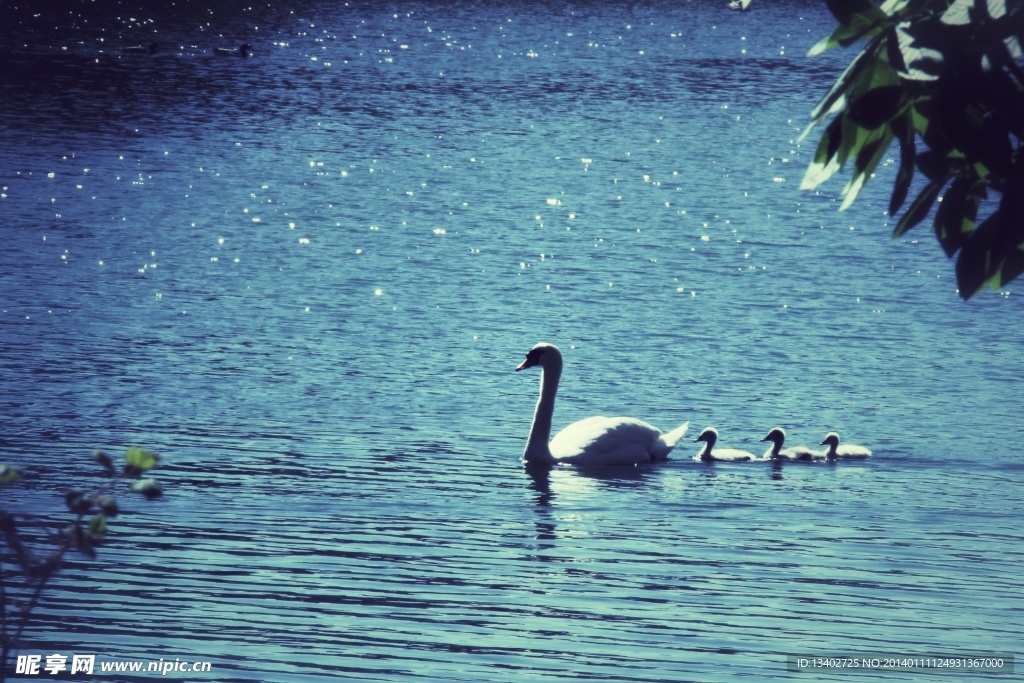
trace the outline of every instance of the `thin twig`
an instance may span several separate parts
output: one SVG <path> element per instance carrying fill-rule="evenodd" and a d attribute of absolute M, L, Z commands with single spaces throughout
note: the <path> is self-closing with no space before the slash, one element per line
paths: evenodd
<path fill-rule="evenodd" d="M 6 609 L 5 603 L 6 599 L 2 577 L 2 566 L 0 566 L 0 625 L 2 636 L 2 656 L 0 656 L 0 683 L 4 683 L 8 657 L 10 652 L 20 640 L 33 610 L 41 598 L 42 592 L 49 580 L 56 572 L 62 564 L 63 557 L 69 549 L 72 536 L 65 534 L 61 544 L 42 566 L 40 578 L 27 605 L 21 610 L 22 614 L 20 622 L 13 638 L 8 639 L 7 634 Z M 118 481 L 122 480 L 122 475 L 116 474 L 105 485 L 100 487 L 92 496 L 94 500 L 112 491 Z M 71 528 L 78 528 L 85 516 L 85 512 L 79 512 L 76 517 Z"/>

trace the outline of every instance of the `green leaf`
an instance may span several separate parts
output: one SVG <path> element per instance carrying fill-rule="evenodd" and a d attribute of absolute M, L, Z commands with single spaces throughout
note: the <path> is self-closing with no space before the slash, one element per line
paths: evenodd
<path fill-rule="evenodd" d="M 874 139 L 864 145 L 859 151 L 856 158 L 855 165 L 856 172 L 866 174 L 872 173 L 877 165 L 879 159 L 887 150 L 893 139 L 893 135 L 889 132 L 885 130 L 885 134 L 880 138 Z"/>
<path fill-rule="evenodd" d="M 863 70 L 858 77 L 852 87 L 851 101 L 861 98 L 875 90 L 890 86 L 898 86 L 903 90 L 905 86 L 901 81 L 899 75 L 889 64 L 883 55 L 885 45 L 880 43 L 877 46 L 878 55 L 869 68 Z"/>
<path fill-rule="evenodd" d="M 979 291 L 998 273 L 1001 263 L 997 261 L 999 255 L 993 253 L 994 238 L 1002 230 L 1003 216 L 1001 210 L 997 209 L 974 231 L 961 250 L 955 267 L 960 296 L 965 300 L 970 298 Z"/>
<path fill-rule="evenodd" d="M 851 179 L 843 191 L 845 198 L 839 210 L 845 210 L 856 198 L 886 152 L 895 136 L 886 128 L 881 128 L 870 133 L 857 151 L 855 162 L 855 171 Z"/>
<path fill-rule="evenodd" d="M 937 197 L 940 190 L 945 184 L 946 178 L 932 182 L 926 186 L 917 197 L 900 220 L 893 232 L 893 238 L 900 236 L 921 222 L 928 214 Z"/>
<path fill-rule="evenodd" d="M 885 0 L 879 8 L 888 15 L 893 16 L 903 11 L 903 9 L 913 0 Z M 917 0 L 919 5 L 921 0 Z"/>
<path fill-rule="evenodd" d="M 107 523 L 106 522 L 106 517 L 102 514 L 96 514 L 91 518 L 88 529 L 89 537 L 94 541 L 99 541 L 103 539 L 106 534 Z"/>
<path fill-rule="evenodd" d="M 84 491 L 76 488 L 68 490 L 65 495 L 65 502 L 69 511 L 75 514 L 85 514 L 89 512 L 92 506 L 90 499 L 86 495 Z"/>
<path fill-rule="evenodd" d="M 157 466 L 159 460 L 159 456 L 151 451 L 134 446 L 127 449 L 126 456 L 126 463 L 133 471 L 140 472 L 145 472 Z"/>
<path fill-rule="evenodd" d="M 1024 255 L 1021 250 L 1024 246 L 1024 176 L 1018 175 L 1008 181 L 1007 192 L 1003 194 L 1000 204 L 999 210 L 1004 217 L 1005 228 L 999 236 L 996 246 L 1003 261 L 998 273 L 999 277 L 998 284 L 1006 284 L 1021 273 L 1022 263 Z"/>
<path fill-rule="evenodd" d="M 827 7 L 839 23 L 844 26 L 850 26 L 860 22 L 882 21 L 888 16 L 868 0 L 826 0 Z"/>
<path fill-rule="evenodd" d="M 913 178 L 916 155 L 916 145 L 913 127 L 910 124 L 909 117 L 894 120 L 890 125 L 900 142 L 901 158 L 900 167 L 895 181 L 892 195 L 889 206 L 889 216 L 895 216 L 905 201 Z"/>
<path fill-rule="evenodd" d="M 954 172 L 955 168 L 958 164 L 948 156 L 939 152 L 931 150 L 927 150 L 917 155 L 916 163 L 919 170 L 930 180 L 935 181 L 940 179 L 947 178 Z"/>
<path fill-rule="evenodd" d="M 1008 175 L 1013 172 L 1013 164 L 1014 150 L 1011 144 L 1010 131 L 1006 130 L 999 130 L 996 124 L 990 124 L 985 126 L 980 135 L 976 146 L 978 157 L 991 170 L 1001 175 Z"/>
<path fill-rule="evenodd" d="M 109 518 L 116 517 L 119 511 L 117 500 L 112 496 L 108 495 L 100 497 L 97 501 L 97 504 L 105 515 Z"/>
<path fill-rule="evenodd" d="M 1008 283 L 1024 271 L 1024 254 L 1021 250 L 1024 245 L 1024 176 L 1015 176 L 1007 179 L 998 208 L 969 235 L 958 257 L 956 269 L 961 296 L 966 299 L 974 295 L 987 283 L 994 288 Z"/>
<path fill-rule="evenodd" d="M 92 544 L 92 540 L 83 529 L 80 524 L 77 523 L 67 526 L 63 531 L 64 536 L 67 540 L 67 546 L 71 548 L 75 549 L 91 558 L 95 558 L 96 554 Z"/>
<path fill-rule="evenodd" d="M 836 154 L 840 147 L 842 136 L 842 117 L 836 117 L 825 130 L 816 150 L 814 161 L 809 165 L 804 177 L 801 182 L 800 188 L 805 190 L 814 188 L 827 180 L 840 166 L 837 159 Z"/>
<path fill-rule="evenodd" d="M 913 129 L 923 137 L 928 134 L 931 123 L 931 116 L 925 111 L 930 107 L 931 101 L 926 98 L 917 102 L 911 110 L 911 118 Z"/>
<path fill-rule="evenodd" d="M 846 69 L 826 95 L 811 113 L 812 120 L 818 120 L 828 115 L 832 108 L 849 87 L 857 81 L 863 71 L 877 59 L 879 51 L 879 45 L 874 43 L 866 48 Z"/>
<path fill-rule="evenodd" d="M 5 463 L 0 463 L 0 484 L 9 484 L 23 477 L 23 470 L 15 466 L 9 465 Z"/>
<path fill-rule="evenodd" d="M 875 129 L 889 122 L 898 115 L 903 101 L 904 89 L 897 85 L 888 85 L 871 90 L 848 105 L 848 115 L 853 122 L 862 127 L 871 130 Z"/>
<path fill-rule="evenodd" d="M 828 50 L 839 46 L 839 36 L 841 29 L 837 29 L 836 31 L 822 39 L 809 50 L 806 56 L 813 57 L 818 55 Z"/>
<path fill-rule="evenodd" d="M 807 56 L 812 57 L 839 46 L 847 47 L 860 40 L 874 36 L 881 30 L 882 22 L 889 17 L 872 20 L 862 14 L 852 15 L 850 25 L 840 25 L 833 33 L 819 41 L 808 51 Z"/>
<path fill-rule="evenodd" d="M 886 54 L 888 58 L 889 64 L 896 72 L 907 72 L 907 65 L 899 44 L 899 36 L 895 25 L 891 25 L 886 31 L 885 39 L 886 45 Z"/>
<path fill-rule="evenodd" d="M 999 274 L 999 282 L 1000 286 L 1006 285 L 1024 272 L 1024 251 L 1019 247 L 1007 252 L 1005 260 Z"/>
<path fill-rule="evenodd" d="M 947 256 L 952 257 L 964 244 L 974 229 L 977 212 L 981 198 L 979 193 L 984 192 L 984 184 L 975 182 L 978 180 L 971 174 L 963 173 L 956 178 L 945 193 L 938 207 L 934 224 L 936 235 Z"/>
<path fill-rule="evenodd" d="M 843 115 L 842 138 L 837 155 L 839 165 L 844 165 L 851 156 L 857 157 L 860 153 L 864 146 L 881 137 L 884 132 L 879 130 L 872 131 L 861 127 L 850 121 L 848 116 Z"/>
<path fill-rule="evenodd" d="M 115 470 L 113 463 L 108 454 L 101 450 L 94 451 L 92 456 L 94 460 L 100 464 L 108 474 L 114 474 Z"/>
<path fill-rule="evenodd" d="M 148 478 L 133 483 L 130 488 L 131 491 L 138 492 L 145 496 L 148 499 L 154 499 L 162 496 L 162 488 L 159 482 L 154 478 Z"/>

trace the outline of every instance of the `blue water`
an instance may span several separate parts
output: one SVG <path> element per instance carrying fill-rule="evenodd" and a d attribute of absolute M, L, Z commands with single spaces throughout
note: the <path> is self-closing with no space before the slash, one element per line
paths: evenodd
<path fill-rule="evenodd" d="M 98 560 L 70 560 L 25 633 L 24 653 L 97 654 L 100 660 L 209 660 L 213 672 L 181 680 L 256 681 L 557 681 L 884 680 L 884 673 L 788 673 L 786 654 L 923 656 L 1020 652 L 1024 625 L 1020 367 L 1024 306 L 1017 286 L 960 302 L 952 269 L 925 225 L 894 242 L 886 210 L 894 163 L 890 158 L 850 210 L 838 212 L 845 176 L 812 193 L 798 190 L 816 138 L 797 144 L 810 110 L 853 54 L 804 55 L 833 25 L 818 2 L 765 2 L 740 15 L 721 2 L 376 4 L 309 1 L 254 8 L 244 2 L 93 20 L 56 32 L 44 17 L 6 25 L 0 90 L 0 459 L 25 466 L 29 478 L 4 492 L 4 507 L 58 519 L 65 487 L 98 485 L 89 452 L 141 444 L 160 453 L 165 498 L 153 504 L 127 497 Z M 538 340 L 559 344 L 566 360 L 554 428 L 594 414 L 624 414 L 667 428 L 690 420 L 689 437 L 668 465 L 606 471 L 527 472 L 520 464 L 539 376 L 512 371 Z M 769 428 L 785 426 L 791 443 L 815 446 L 830 429 L 875 451 L 869 462 L 775 467 L 765 463 L 700 465 L 691 439 L 713 424 L 723 445 L 761 452 Z M 250 59 L 213 57 L 212 49 L 252 43 Z M 159 41 L 156 55 L 124 55 L 122 47 Z M 929 680 L 942 675 L 916 671 L 899 680 Z"/>

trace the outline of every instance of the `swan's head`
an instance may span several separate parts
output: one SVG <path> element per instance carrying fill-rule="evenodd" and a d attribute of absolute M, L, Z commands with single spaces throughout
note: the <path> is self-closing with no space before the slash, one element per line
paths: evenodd
<path fill-rule="evenodd" d="M 774 428 L 760 441 L 769 441 L 777 444 L 781 446 L 785 439 L 785 434 L 783 428 Z"/>
<path fill-rule="evenodd" d="M 716 429 L 712 427 L 706 427 L 695 440 L 695 442 L 705 442 L 710 445 L 714 445 L 718 438 L 718 433 Z"/>
<path fill-rule="evenodd" d="M 837 448 L 839 444 L 839 434 L 836 432 L 829 432 L 822 441 L 820 445 L 828 445 L 832 448 Z"/>
<path fill-rule="evenodd" d="M 547 367 L 557 364 L 560 365 L 562 358 L 560 352 L 556 346 L 548 343 L 537 343 L 527 354 L 525 360 L 515 369 L 518 371 L 536 366 Z"/>

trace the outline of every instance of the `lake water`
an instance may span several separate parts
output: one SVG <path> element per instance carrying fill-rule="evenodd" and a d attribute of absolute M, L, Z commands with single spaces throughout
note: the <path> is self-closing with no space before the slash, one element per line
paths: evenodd
<path fill-rule="evenodd" d="M 926 224 L 894 242 L 886 210 L 894 163 L 891 158 L 850 210 L 837 212 L 844 177 L 813 193 L 798 190 L 816 140 L 796 144 L 812 108 L 853 53 L 804 56 L 833 23 L 819 2 L 758 2 L 748 14 L 727 12 L 724 1 L 539 3 L 348 3 L 308 0 L 263 6 L 232 2 L 67 21 L 23 14 L 4 28 L 0 117 L 0 460 L 22 464 L 30 476 L 3 493 L 5 507 L 59 519 L 65 487 L 99 485 L 90 451 L 141 444 L 162 454 L 163 500 L 125 499 L 97 562 L 72 557 L 25 633 L 24 654 L 97 654 L 99 660 L 209 660 L 213 671 L 177 679 L 232 681 L 560 681 L 883 680 L 875 672 L 787 672 L 787 656 L 980 655 L 1021 651 L 1024 518 L 1020 375 L 1024 335 L 1024 300 L 1016 286 L 960 302 L 952 271 Z M 554 428 L 594 414 L 629 414 L 667 429 L 689 419 L 688 438 L 663 467 L 528 472 L 520 463 L 540 377 L 512 371 L 538 340 L 559 344 L 566 360 Z M 708 424 L 719 428 L 722 445 L 759 451 L 770 427 L 786 427 L 790 444 L 816 445 L 829 429 L 875 450 L 873 460 L 832 465 L 697 464 L 693 439 Z M 251 43 L 250 59 L 212 56 L 212 49 Z M 123 55 L 122 47 L 156 40 L 156 55 Z M 899 680 L 953 679 L 915 670 Z M 1013 678 L 973 672 L 969 680 Z"/>

